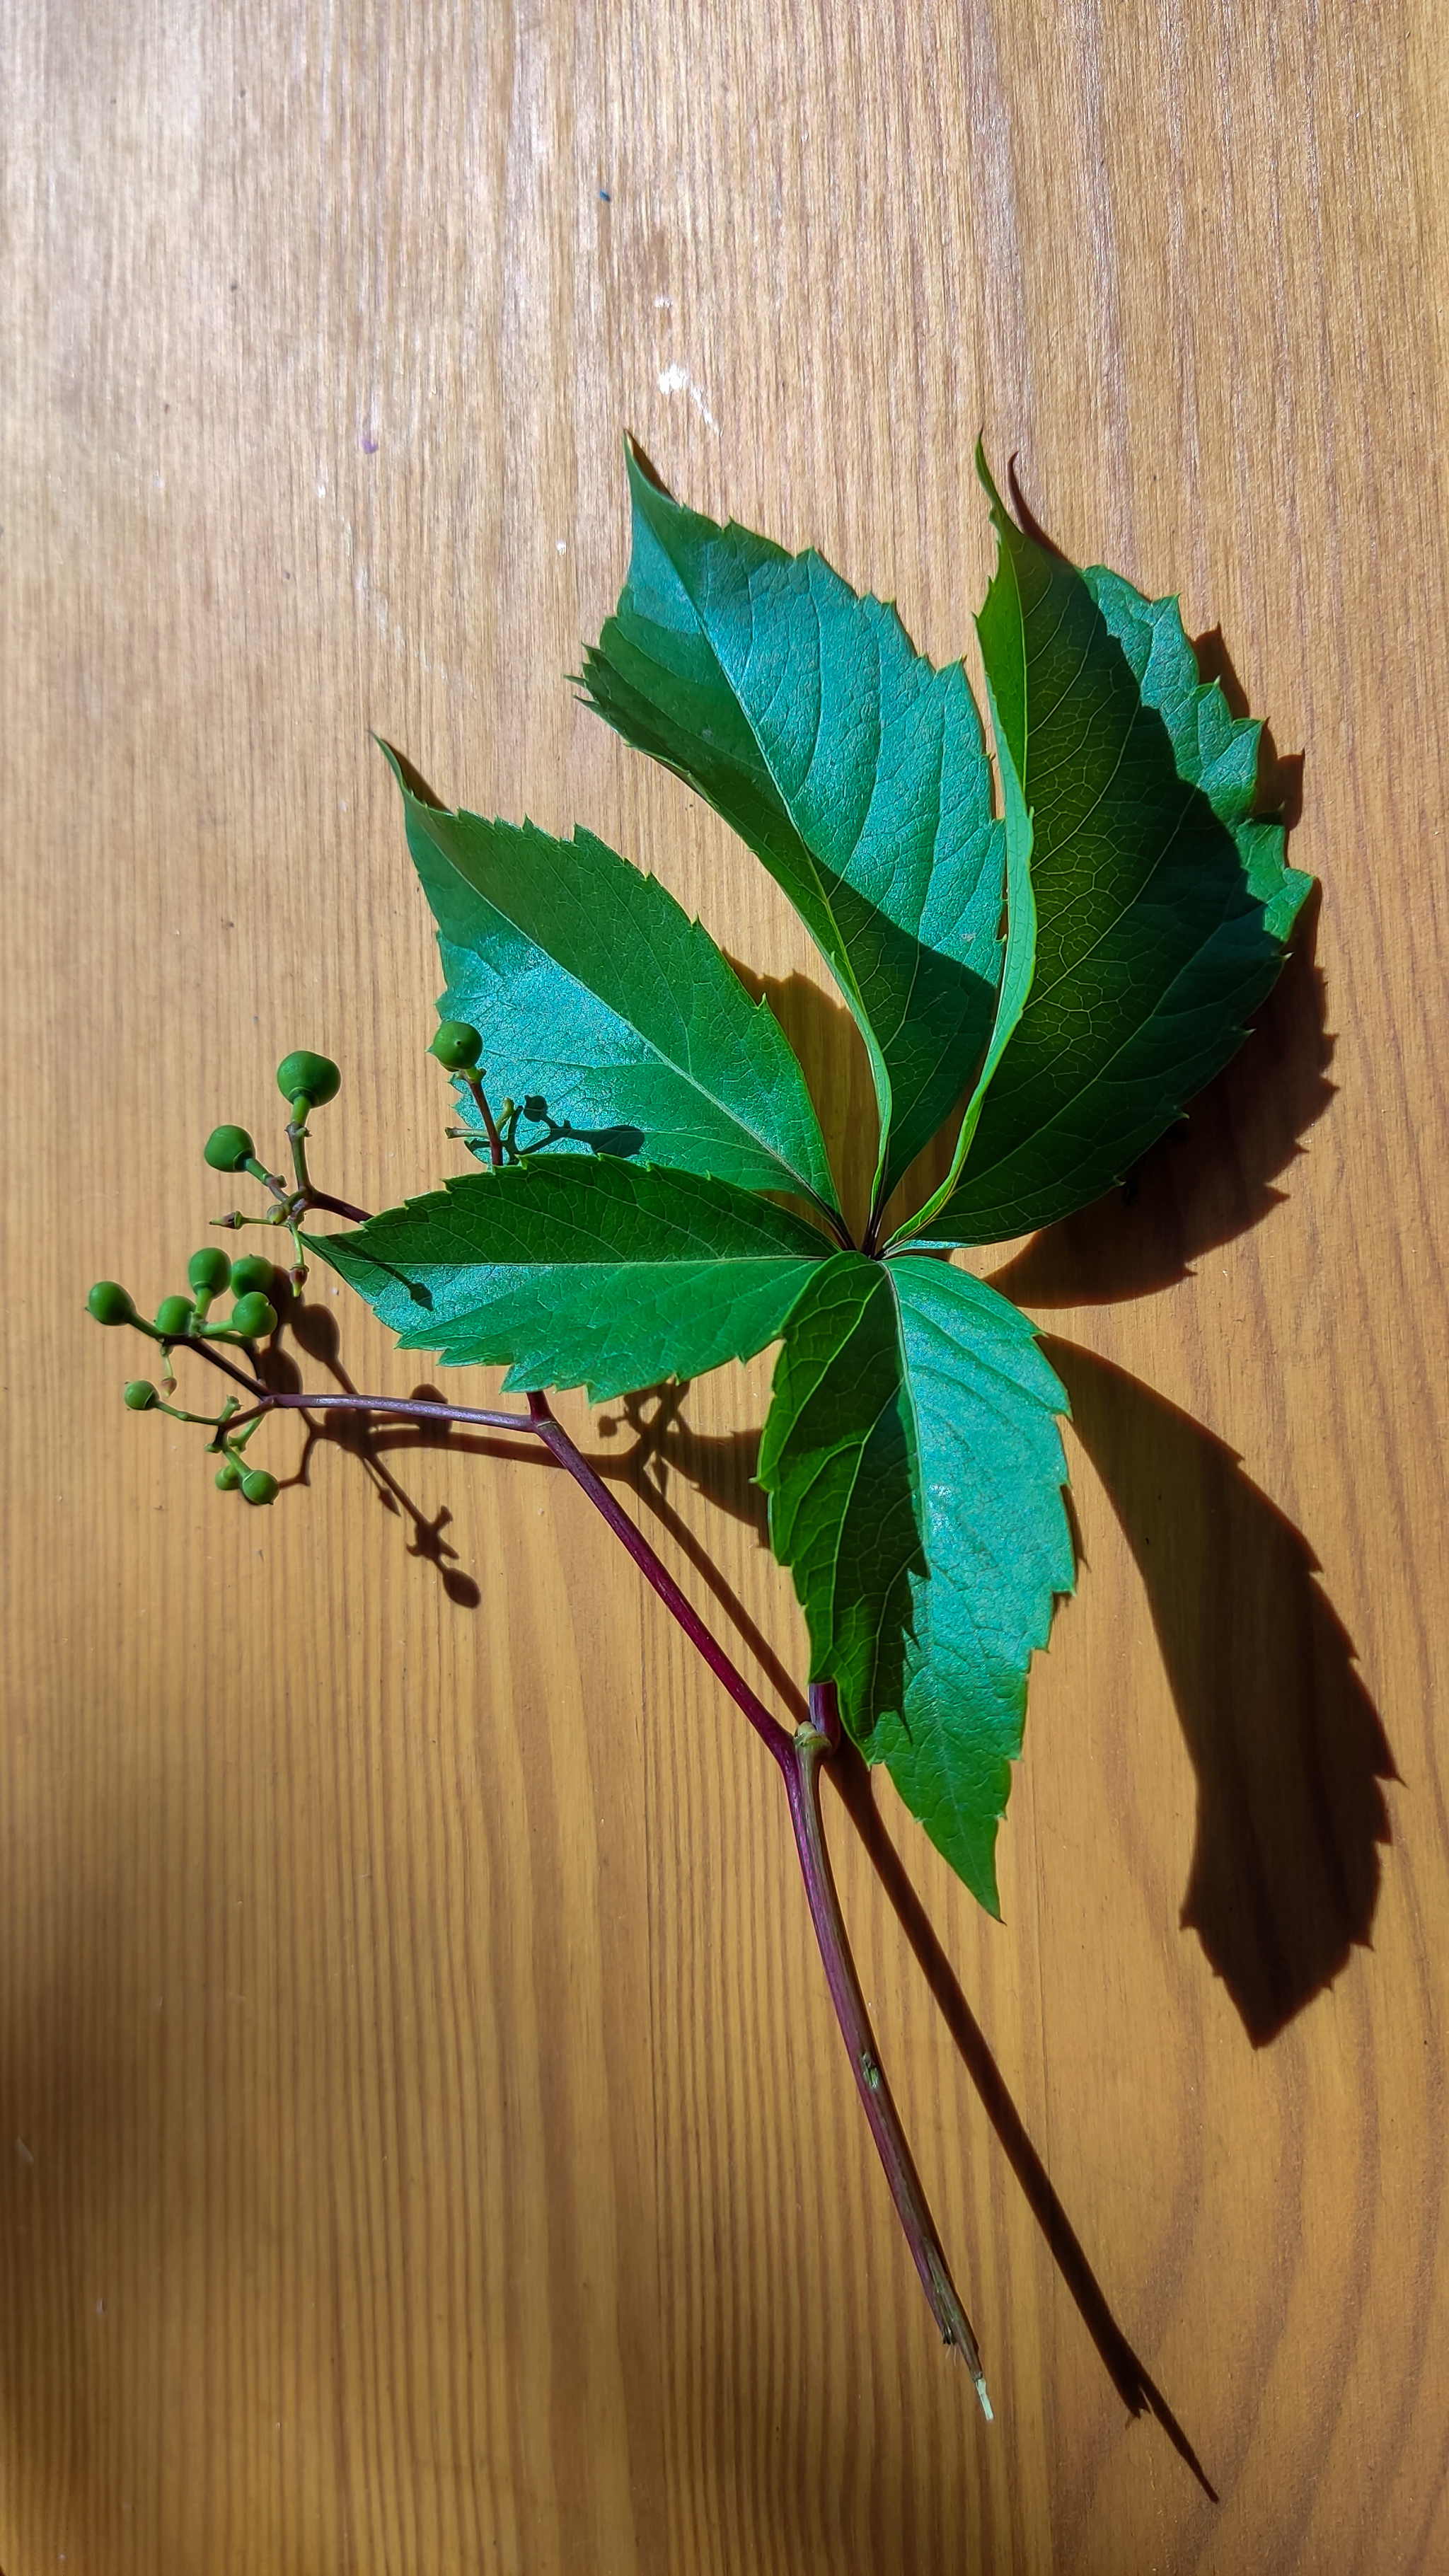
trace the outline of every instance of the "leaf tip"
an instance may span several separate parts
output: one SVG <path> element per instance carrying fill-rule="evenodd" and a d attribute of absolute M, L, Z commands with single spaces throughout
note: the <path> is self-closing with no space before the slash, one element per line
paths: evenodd
<path fill-rule="evenodd" d="M 637 497 L 641 488 L 674 505 L 674 497 L 661 474 L 642 444 L 632 431 L 626 430 L 624 434 L 625 461 L 631 487 Z"/>
<path fill-rule="evenodd" d="M 978 436 L 974 453 L 975 470 L 990 503 L 993 517 L 999 521 L 1005 514 L 1001 496 L 993 478 L 986 455 L 983 430 Z"/>
<path fill-rule="evenodd" d="M 381 735 L 373 731 L 372 739 L 386 759 L 404 798 L 436 812 L 443 812 L 448 810 L 409 758 Z"/>

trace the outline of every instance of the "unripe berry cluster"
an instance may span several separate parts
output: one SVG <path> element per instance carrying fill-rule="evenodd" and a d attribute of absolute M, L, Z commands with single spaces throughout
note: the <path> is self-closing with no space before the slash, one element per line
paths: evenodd
<path fill-rule="evenodd" d="M 277 1086 L 293 1114 L 294 1130 L 301 1127 L 309 1111 L 335 1099 L 341 1084 L 340 1068 L 330 1059 L 312 1050 L 300 1049 L 287 1054 L 277 1068 Z M 213 1130 L 202 1151 L 210 1168 L 225 1173 L 247 1172 L 285 1195 L 283 1185 L 274 1181 L 257 1158 L 255 1143 L 249 1131 L 236 1123 L 224 1123 Z M 299 1187 L 305 1168 L 299 1165 Z"/>
<path fill-rule="evenodd" d="M 193 1255 L 187 1269 L 196 1297 L 176 1293 L 163 1298 L 150 1325 L 141 1317 L 129 1292 L 117 1282 L 105 1280 L 94 1283 L 86 1303 L 91 1317 L 107 1327 L 130 1324 L 164 1345 L 199 1338 L 250 1342 L 270 1336 L 277 1329 L 277 1309 L 272 1301 L 278 1277 L 272 1263 L 258 1256 L 247 1256 L 233 1265 L 216 1247 L 204 1247 Z M 221 1323 L 206 1321 L 211 1300 L 230 1286 L 234 1299 L 231 1315 Z"/>
<path fill-rule="evenodd" d="M 170 1353 L 172 1346 L 215 1342 L 250 1345 L 276 1332 L 278 1273 L 270 1259 L 249 1255 L 234 1261 L 217 1245 L 199 1246 L 186 1265 L 189 1294 L 173 1293 L 161 1299 L 153 1322 L 145 1321 L 128 1289 L 114 1280 L 97 1281 L 86 1299 L 90 1316 L 107 1327 L 129 1324 Z M 249 1130 L 231 1122 L 214 1128 L 203 1149 L 207 1167 L 225 1174 L 248 1172 L 268 1189 L 274 1202 L 259 1221 L 295 1227 L 314 1198 L 305 1160 L 305 1130 L 308 1113 L 337 1097 L 341 1073 L 334 1061 L 310 1049 L 289 1052 L 277 1067 L 277 1086 L 291 1113 L 288 1135 L 295 1165 L 295 1186 L 290 1188 L 263 1168 Z M 122 1400 L 135 1413 L 161 1410 L 173 1418 L 209 1424 L 215 1435 L 210 1445 L 222 1457 L 214 1481 L 222 1491 L 238 1491 L 251 1506 L 268 1506 L 277 1498 L 279 1480 L 266 1469 L 247 1466 L 241 1454 L 254 1422 L 231 1440 L 225 1427 L 239 1405 L 234 1395 L 220 1416 L 191 1415 L 166 1402 L 152 1381 L 139 1379 L 127 1383 Z M 234 1303 L 225 1320 L 209 1320 L 212 1303 L 229 1290 Z M 233 1227 L 247 1221 L 239 1212 L 220 1221 Z M 167 1375 L 167 1393 L 174 1393 L 174 1381 Z M 292 1275 L 298 1282 L 306 1274 L 299 1268 Z"/>
<path fill-rule="evenodd" d="M 277 1478 L 266 1470 L 258 1468 L 246 1469 L 237 1457 L 228 1454 L 215 1475 L 215 1484 L 221 1491 L 239 1491 L 246 1502 L 256 1507 L 267 1506 L 274 1502 L 280 1489 Z"/>

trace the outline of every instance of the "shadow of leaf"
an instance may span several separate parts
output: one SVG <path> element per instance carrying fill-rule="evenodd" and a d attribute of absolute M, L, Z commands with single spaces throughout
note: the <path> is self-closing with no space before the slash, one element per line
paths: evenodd
<path fill-rule="evenodd" d="M 878 1114 L 865 1045 L 848 1010 L 802 973 L 782 978 L 762 976 L 733 955 L 728 961 L 754 1000 L 766 999 L 800 1063 L 828 1145 L 844 1216 L 858 1241 L 867 1221 L 878 1141 Z"/>
<path fill-rule="evenodd" d="M 1246 1476 L 1233 1450 L 1120 1369 L 1068 1343 L 1044 1337 L 1043 1348 L 1069 1392 L 1076 1432 L 1098 1472 L 1141 1571 L 1199 1790 L 1196 1842 L 1181 1914 L 1229 1991 L 1254 2047 L 1265 2045 L 1342 1971 L 1353 1945 L 1368 1943 L 1380 1882 L 1379 1846 L 1391 1840 L 1382 1782 L 1399 1778 L 1380 1719 L 1361 1681 L 1351 1641 L 1318 1583 L 1319 1566 L 1304 1538 Z"/>
<path fill-rule="evenodd" d="M 1333 1100 L 1335 1087 L 1326 1077 L 1334 1046 L 1326 1030 L 1323 977 L 1315 962 L 1320 893 L 1309 895 L 1288 964 L 1238 1055 L 1193 1103 L 1185 1118 L 1145 1155 L 1123 1187 L 1038 1234 L 990 1280 L 1000 1292 L 1032 1308 L 1096 1305 L 1149 1293 L 1185 1279 L 1195 1258 L 1258 1224 L 1287 1194 L 1271 1185 L 1303 1149 L 1300 1139 Z"/>

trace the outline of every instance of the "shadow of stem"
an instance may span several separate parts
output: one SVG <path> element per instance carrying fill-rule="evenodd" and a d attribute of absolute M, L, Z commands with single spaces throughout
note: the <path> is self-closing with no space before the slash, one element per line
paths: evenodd
<path fill-rule="evenodd" d="M 1181 2425 L 1120 2328 L 1026 2129 L 989 2046 L 876 1805 L 870 1770 L 858 1750 L 846 1741 L 827 1772 L 885 1890 L 1015 2176 L 1116 2391 L 1133 2417 L 1151 2412 L 1211 2500 L 1217 2495 Z"/>

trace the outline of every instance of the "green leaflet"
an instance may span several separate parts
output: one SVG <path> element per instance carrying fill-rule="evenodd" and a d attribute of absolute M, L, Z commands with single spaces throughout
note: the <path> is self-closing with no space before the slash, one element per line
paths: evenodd
<path fill-rule="evenodd" d="M 1035 961 L 1036 913 L 1031 873 L 1032 825 L 1024 800 L 1017 770 L 1006 744 L 994 691 L 987 682 L 1004 792 L 1005 818 L 1007 939 L 994 1019 L 987 1052 L 962 1121 L 950 1166 L 941 1183 L 912 1218 L 896 1230 L 887 1249 L 901 1245 L 930 1227 L 939 1210 L 950 1200 L 977 1131 L 989 1088 L 1023 1012 L 1032 983 Z"/>
<path fill-rule="evenodd" d="M 790 1212 L 718 1181 L 599 1156 L 538 1159 L 467 1175 L 343 1234 L 303 1239 L 366 1299 L 404 1348 L 434 1350 L 446 1363 L 510 1364 L 505 1389 L 585 1386 L 598 1401 L 673 1377 L 689 1377 L 761 1349 L 777 1336 L 792 1305 L 826 1251 L 824 1237 Z"/>
<path fill-rule="evenodd" d="M 982 466 L 1002 547 L 992 617 L 982 617 L 982 642 L 1006 745 L 1033 816 L 1036 953 L 1032 990 L 986 1098 L 960 1183 L 930 1228 L 937 1239 L 987 1243 L 1051 1223 L 1111 1187 L 1235 1051 L 1283 963 L 1286 940 L 1311 880 L 1284 865 L 1282 825 L 1252 819 L 1260 725 L 1233 719 L 1216 684 L 1202 685 L 1174 600 L 1150 602 L 1119 577 L 1099 569 L 1080 572 L 1010 521 Z"/>
<path fill-rule="evenodd" d="M 1025 682 L 1025 639 L 1019 594 L 1010 561 L 1001 559 L 976 622 L 986 671 L 988 696 L 1003 793 L 1005 830 L 1007 937 L 990 1043 L 960 1128 L 949 1169 L 936 1191 L 892 1239 L 898 1245 L 923 1232 L 951 1197 L 973 1143 L 989 1088 L 1023 1013 L 1036 969 L 1036 906 L 1032 875 L 1033 827 L 1022 784 L 1021 752 Z M 978 441 L 977 468 L 986 480 L 984 453 Z"/>
<path fill-rule="evenodd" d="M 960 1098 L 987 1047 L 1001 965 L 1002 829 L 991 817 L 991 786 L 978 717 L 960 665 L 939 671 L 914 651 L 893 608 L 857 594 L 812 551 L 796 557 L 733 524 L 724 528 L 676 504 L 630 455 L 634 542 L 628 581 L 582 673 L 591 704 L 623 737 L 686 777 L 755 851 L 797 908 L 835 975 L 870 1052 L 881 1128 L 875 1199 L 879 1206 Z"/>
<path fill-rule="evenodd" d="M 1021 1740 L 1030 1653 L 1046 1644 L 1055 1596 L 1073 1589 L 1075 1565 L 1062 1491 L 1067 1475 L 1055 1416 L 1069 1407 L 1026 1319 L 985 1284 L 936 1260 L 909 1255 L 883 1263 L 840 1252 L 816 1270 L 787 1321 L 759 1458 L 776 1556 L 792 1569 L 812 1640 L 812 1678 L 836 1680 L 845 1724 L 871 1761 L 885 1761 L 905 1802 L 984 1906 L 999 1912 L 993 1847 Z"/>
<path fill-rule="evenodd" d="M 436 921 L 448 988 L 439 1008 L 482 1032 L 493 1098 L 540 1096 L 554 1121 L 602 1136 L 610 1150 L 726 1180 L 742 1188 L 800 1193 L 839 1213 L 825 1147 L 799 1064 L 766 1003 L 755 1005 L 708 933 L 660 885 L 584 830 L 562 842 L 527 824 L 519 827 L 437 808 L 417 793 L 398 757 L 384 744 L 402 790 L 409 848 Z"/>

